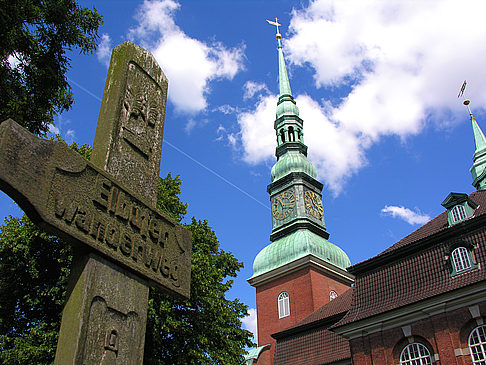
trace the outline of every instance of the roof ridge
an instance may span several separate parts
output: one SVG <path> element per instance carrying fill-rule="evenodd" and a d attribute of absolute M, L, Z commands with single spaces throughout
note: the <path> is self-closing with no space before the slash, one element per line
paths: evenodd
<path fill-rule="evenodd" d="M 444 211 L 436 216 L 432 219 L 406 236 L 376 255 L 353 265 L 348 268 L 348 271 L 352 272 L 354 268 L 367 264 L 379 258 L 381 258 L 399 249 L 406 247 L 449 228 L 447 220 L 447 211 Z M 474 216 L 476 218 L 486 213 L 486 190 L 476 190 L 467 195 L 468 197 L 474 201 L 478 206 Z"/>

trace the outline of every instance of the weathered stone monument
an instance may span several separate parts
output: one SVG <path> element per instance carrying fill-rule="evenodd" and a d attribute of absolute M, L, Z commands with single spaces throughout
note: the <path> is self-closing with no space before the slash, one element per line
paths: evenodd
<path fill-rule="evenodd" d="M 149 285 L 183 297 L 190 296 L 190 265 L 192 244 L 190 232 L 155 208 L 161 155 L 167 87 L 167 79 L 151 54 L 133 43 L 125 42 L 114 49 L 108 73 L 90 162 L 60 142 L 43 140 L 33 135 L 11 120 L 0 123 L 0 188 L 13 198 L 33 221 L 50 233 L 56 234 L 74 245 L 76 254 L 73 264 L 69 294 L 63 313 L 55 364 L 142 364 Z"/>

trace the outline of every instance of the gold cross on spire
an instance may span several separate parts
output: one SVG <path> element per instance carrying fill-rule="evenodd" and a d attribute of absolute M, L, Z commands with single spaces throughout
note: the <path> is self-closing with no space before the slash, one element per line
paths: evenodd
<path fill-rule="evenodd" d="M 278 23 L 278 19 L 276 16 L 275 21 L 267 20 L 266 21 L 270 24 L 276 26 L 276 38 L 279 39 L 281 38 L 281 34 L 279 32 L 279 27 L 282 24 Z"/>

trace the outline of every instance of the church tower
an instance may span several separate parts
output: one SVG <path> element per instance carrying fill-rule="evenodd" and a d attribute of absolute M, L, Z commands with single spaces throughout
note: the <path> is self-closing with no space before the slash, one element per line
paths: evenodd
<path fill-rule="evenodd" d="M 261 348 L 270 346 L 268 351 L 263 351 L 258 359 L 258 364 L 272 364 L 275 350 L 275 341 L 270 335 L 285 329 L 301 320 L 337 296 L 345 292 L 353 282 L 354 277 L 345 270 L 350 265 L 350 261 L 344 251 L 328 241 L 329 235 L 325 226 L 322 199 L 322 184 L 316 179 L 317 171 L 311 162 L 307 160 L 307 147 L 304 143 L 303 121 L 299 116 L 299 110 L 292 95 L 284 58 L 277 20 L 269 23 L 277 26 L 278 59 L 279 71 L 279 94 L 274 125 L 277 138 L 276 156 L 277 160 L 271 171 L 271 182 L 266 189 L 270 195 L 272 220 L 271 244 L 265 247 L 256 257 L 253 264 L 253 275 L 248 281 L 256 290 L 258 337 L 258 344 Z"/>

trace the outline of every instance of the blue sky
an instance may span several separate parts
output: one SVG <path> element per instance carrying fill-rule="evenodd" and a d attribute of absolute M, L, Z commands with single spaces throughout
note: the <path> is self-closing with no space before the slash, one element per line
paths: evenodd
<path fill-rule="evenodd" d="M 271 215 L 267 191 L 276 143 L 273 127 L 278 89 L 278 73 L 275 31 L 265 20 L 279 17 L 291 87 L 304 122 L 304 139 L 309 148 L 309 158 L 317 168 L 319 180 L 325 184 L 323 195 L 324 214 L 331 241 L 344 249 L 354 264 L 377 254 L 443 211 L 440 203 L 451 192 L 473 192 L 470 173 L 474 144 L 468 113 L 457 95 L 464 79 L 469 80 L 466 92 L 480 127 L 486 128 L 485 22 L 486 4 L 481 1 L 429 1 L 425 2 L 399 1 L 316 0 L 312 2 L 270 1 L 113 1 L 80 1 L 83 6 L 95 6 L 104 17 L 98 54 L 87 56 L 71 52 L 72 68 L 68 74 L 75 98 L 74 109 L 57 117 L 55 129 L 66 141 L 92 144 L 111 50 L 115 46 L 128 39 L 148 49 L 154 54 L 169 80 L 169 100 L 166 112 L 161 177 L 169 172 L 182 178 L 182 200 L 189 204 L 188 218 L 207 219 L 217 235 L 224 250 L 230 251 L 245 264 L 229 294 L 255 309 L 255 291 L 246 281 L 252 274 L 253 259 L 261 249 L 270 243 Z M 19 213 L 11 199 L 0 194 L 0 216 Z M 255 325 L 252 317 L 245 321 L 249 328 Z"/>

